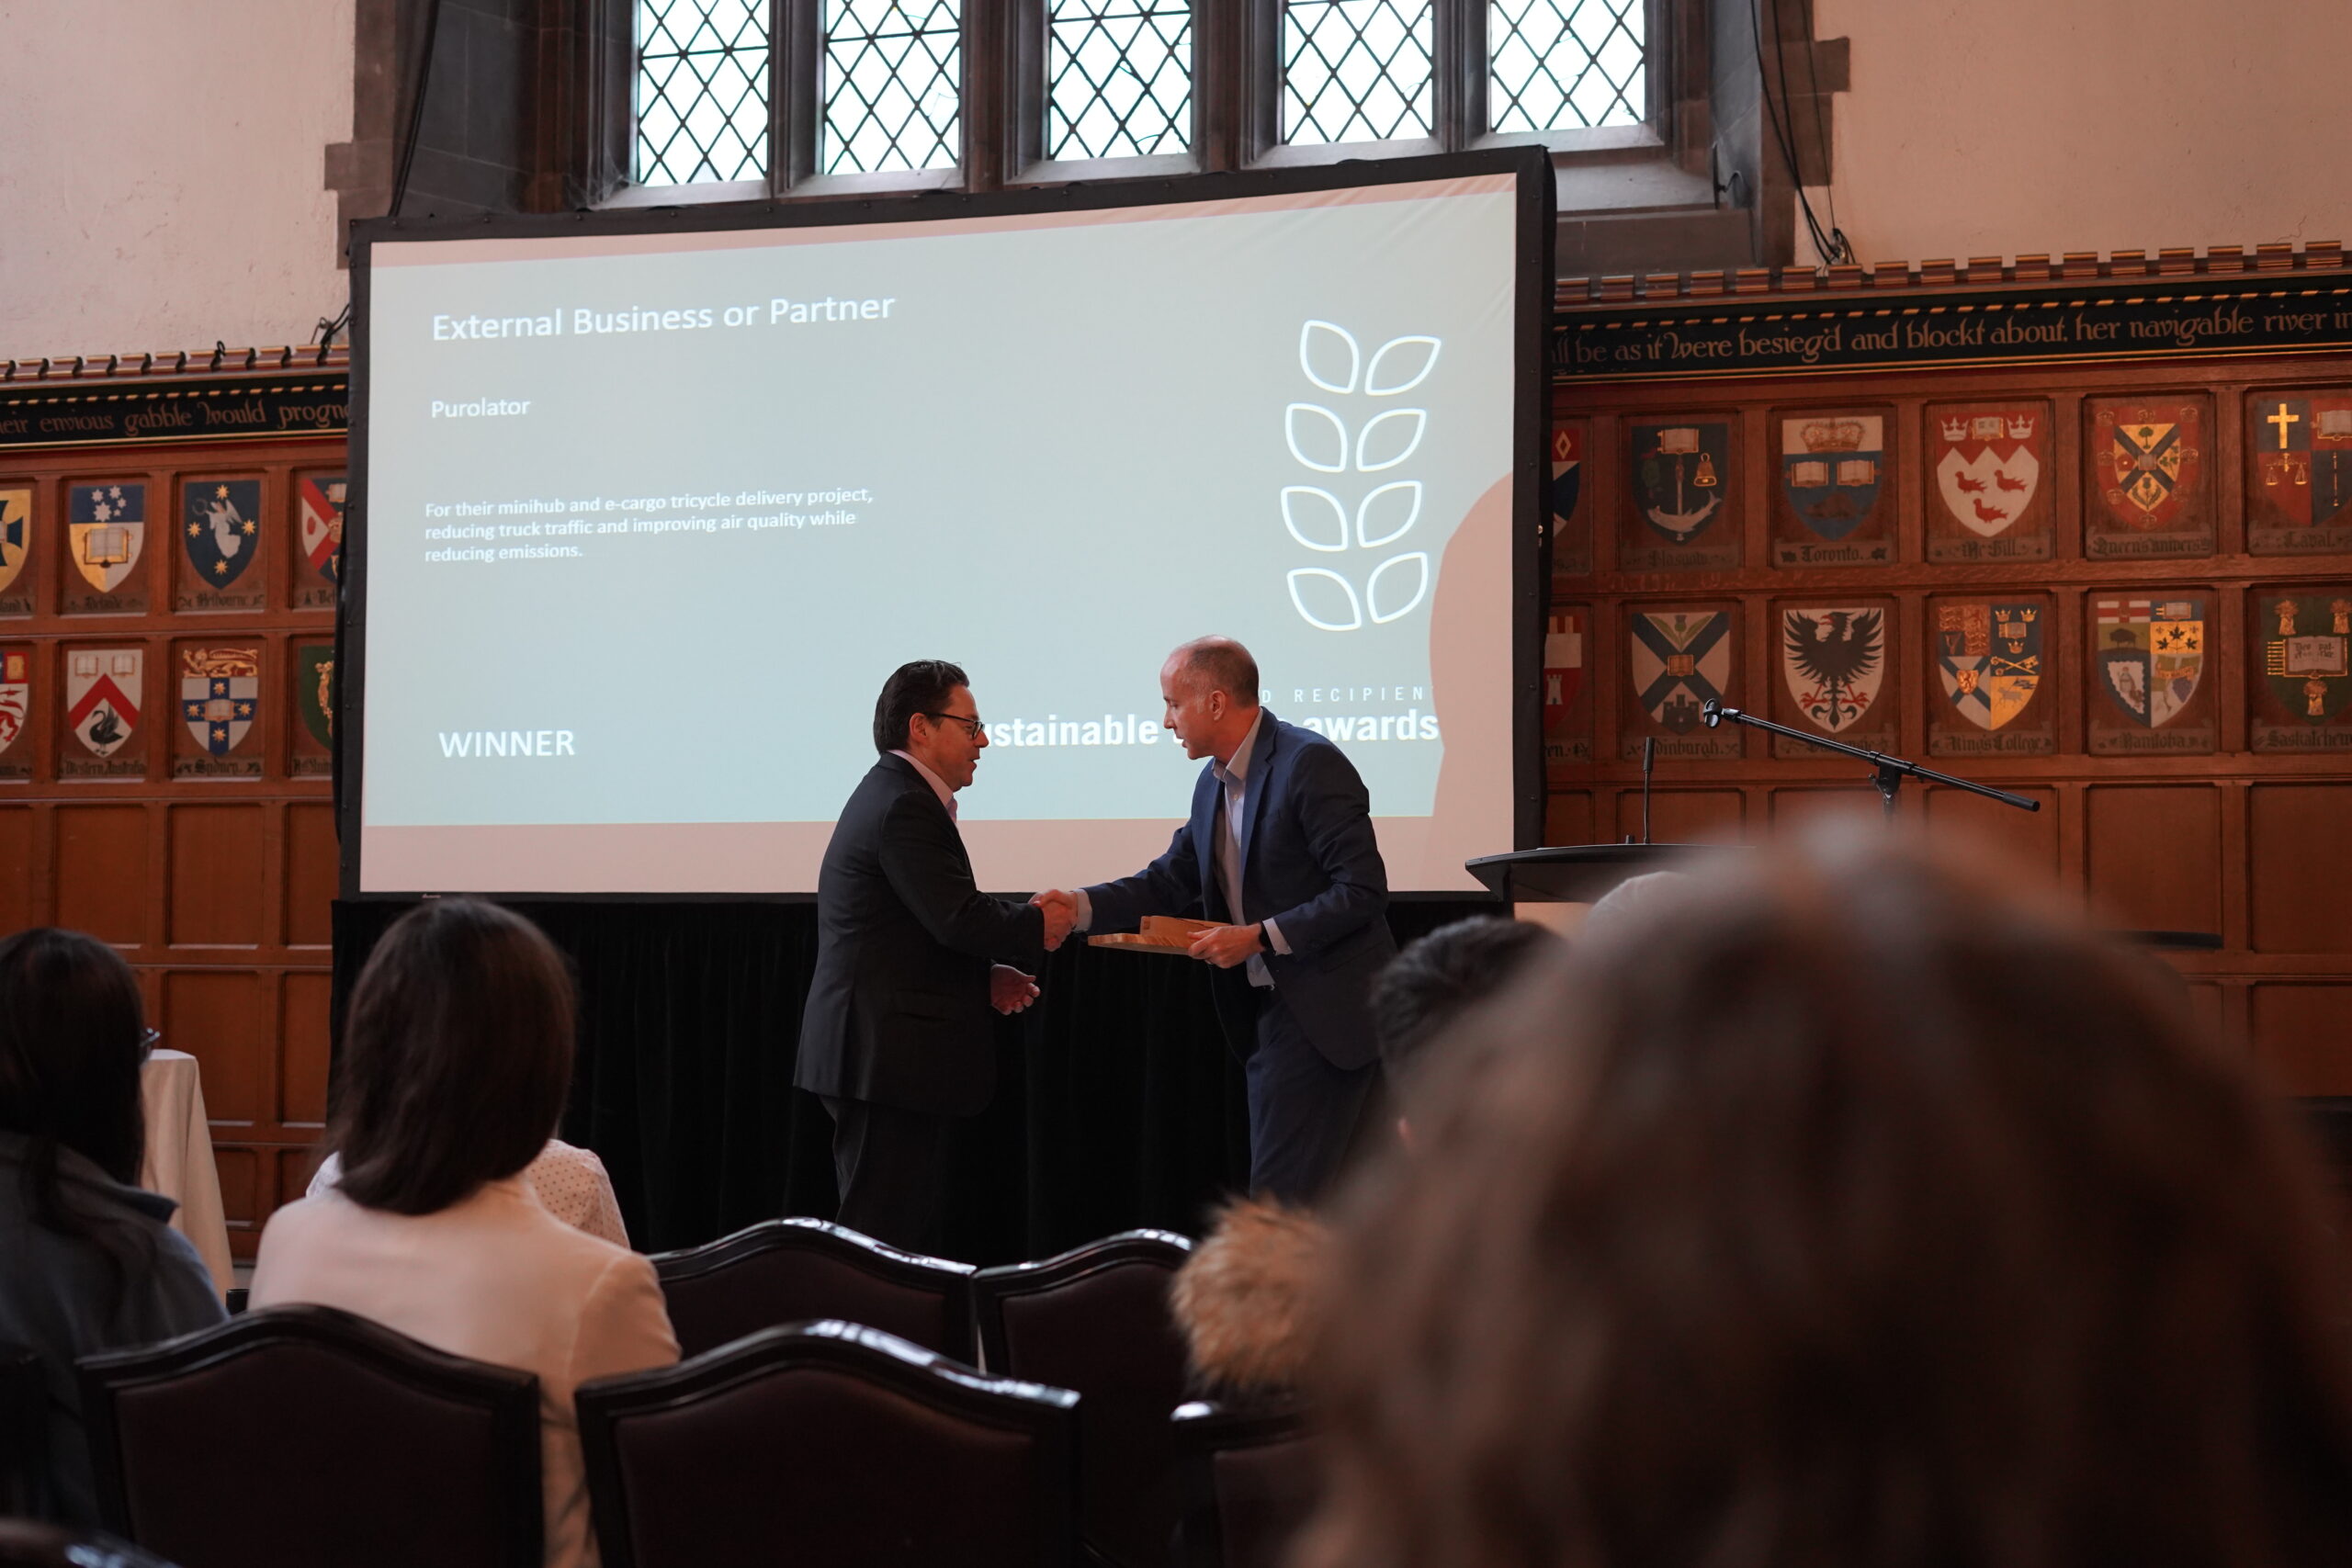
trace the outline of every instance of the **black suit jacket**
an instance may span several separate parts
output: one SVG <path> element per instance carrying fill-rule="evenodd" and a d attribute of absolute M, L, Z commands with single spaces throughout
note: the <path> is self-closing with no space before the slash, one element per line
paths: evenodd
<path fill-rule="evenodd" d="M 804 1010 L 794 1083 L 817 1094 L 937 1114 L 971 1115 L 985 1108 L 992 1094 L 996 1069 L 989 994 L 989 965 L 1001 962 L 1035 973 L 1043 955 L 1043 913 L 1036 908 L 979 893 L 957 828 L 928 782 L 903 758 L 881 756 L 842 809 L 821 865 L 819 885 L 819 950 L 812 986 Z"/>

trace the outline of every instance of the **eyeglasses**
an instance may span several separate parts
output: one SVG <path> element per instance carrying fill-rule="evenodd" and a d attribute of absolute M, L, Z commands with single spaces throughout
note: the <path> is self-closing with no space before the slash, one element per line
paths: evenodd
<path fill-rule="evenodd" d="M 921 716 L 927 716 L 940 722 L 952 721 L 964 725 L 969 739 L 976 740 L 979 739 L 984 728 L 983 721 L 976 716 L 970 716 L 921 710 Z"/>

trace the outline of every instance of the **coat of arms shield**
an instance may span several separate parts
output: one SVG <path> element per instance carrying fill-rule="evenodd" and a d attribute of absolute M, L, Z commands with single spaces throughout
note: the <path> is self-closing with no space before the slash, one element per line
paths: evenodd
<path fill-rule="evenodd" d="M 139 721 L 144 652 L 139 649 L 75 649 L 68 654 L 65 684 L 66 715 L 69 729 L 90 753 L 101 759 L 113 755 L 132 737 Z"/>
<path fill-rule="evenodd" d="M 195 581 L 205 589 L 219 592 L 241 578 L 258 553 L 261 484 L 257 479 L 191 480 L 183 485 L 182 538 Z"/>
<path fill-rule="evenodd" d="M 1714 520 L 1721 509 L 1730 449 L 1729 425 L 1721 420 L 1667 424 L 1636 424 L 1633 427 L 1634 493 L 1643 518 L 1657 535 L 1677 545 L 1690 543 Z"/>
<path fill-rule="evenodd" d="M 2193 402 L 2177 404 L 2099 410 L 2098 446 L 2093 456 L 2106 482 L 2099 490 L 2109 517 L 2132 530 L 2152 533 L 2173 525 L 2199 481 L 2201 463 L 2202 409 Z"/>
<path fill-rule="evenodd" d="M 1638 702 L 1652 720 L 1675 735 L 1688 734 L 1701 726 L 1702 704 L 1710 700 L 1720 701 L 1730 677 L 1730 615 L 1724 612 L 1636 612 L 1631 616 L 1630 669 Z"/>
<path fill-rule="evenodd" d="M 30 511 L 33 492 L 29 488 L 12 487 L 0 490 L 0 590 L 6 590 L 16 581 L 28 554 Z"/>
<path fill-rule="evenodd" d="M 1970 603 L 1938 606 L 1937 651 L 1939 676 L 1949 702 L 1968 722 L 1986 731 L 1998 730 L 2015 720 L 2030 704 L 2041 682 L 2044 627 L 2041 605 L 2021 604 Z"/>
<path fill-rule="evenodd" d="M 338 578 L 347 480 L 343 474 L 303 475 L 298 484 L 300 545 L 306 562 L 327 581 L 335 582 Z"/>
<path fill-rule="evenodd" d="M 1930 430 L 1936 497 L 1947 514 L 1973 535 L 1988 538 L 2002 534 L 2025 514 L 2041 487 L 2049 437 L 2046 413 L 2036 403 L 2009 409 L 1958 411 L 1934 418 Z"/>
<path fill-rule="evenodd" d="M 1832 735 L 1858 725 L 1880 694 L 1886 671 L 1884 611 L 1868 606 L 1786 609 L 1781 615 L 1781 665 L 1784 681 L 1803 717 Z"/>
<path fill-rule="evenodd" d="M 32 671 L 32 649 L 21 646 L 0 648 L 0 753 L 6 752 L 25 731 L 30 715 Z"/>
<path fill-rule="evenodd" d="M 2110 703 L 2138 727 L 2159 729 L 2178 716 L 2193 698 L 2204 672 L 2205 604 L 2200 597 L 2166 599 L 2099 598 L 2093 602 L 2100 683 Z"/>
<path fill-rule="evenodd" d="M 2324 726 L 2343 713 L 2352 699 L 2352 597 L 2324 593 L 2267 595 L 2257 603 L 2264 677 L 2278 705 L 2292 717 L 2312 727 Z"/>
<path fill-rule="evenodd" d="M 1783 496 L 1792 513 L 1812 532 L 1827 541 L 1842 540 L 1870 519 L 1881 495 L 1885 453 L 1883 415 L 1844 414 L 1794 415 L 1781 420 L 1781 483 Z"/>
<path fill-rule="evenodd" d="M 74 566 L 85 580 L 98 592 L 110 592 L 122 584 L 135 568 L 144 544 L 144 483 L 132 481 L 108 484 L 78 484 L 69 487 L 69 547 Z"/>
<path fill-rule="evenodd" d="M 183 720 L 198 745 L 213 757 L 226 756 L 243 742 L 254 724 L 260 694 L 259 649 L 241 646 L 183 649 L 179 695 Z"/>

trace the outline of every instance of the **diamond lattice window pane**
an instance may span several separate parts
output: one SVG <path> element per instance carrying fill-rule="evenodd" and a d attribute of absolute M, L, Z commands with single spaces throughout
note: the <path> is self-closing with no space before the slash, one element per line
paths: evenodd
<path fill-rule="evenodd" d="M 1182 152 L 1189 145 L 1193 59 L 1190 4 L 1151 0 L 1052 0 L 1049 17 L 1047 157 L 1089 159 Z"/>
<path fill-rule="evenodd" d="M 825 18 L 824 117 L 819 168 L 826 174 L 907 171 L 954 166 L 959 160 L 961 62 L 961 0 L 828 0 Z"/>
<path fill-rule="evenodd" d="M 1646 117 L 1645 0 L 1490 0 L 1489 109 L 1494 131 L 1543 131 L 1641 123 Z"/>
<path fill-rule="evenodd" d="M 770 144 L 767 92 L 770 54 L 767 0 L 638 0 L 633 178 L 639 185 L 664 186 L 764 177 L 768 167 Z"/>
<path fill-rule="evenodd" d="M 1429 136 L 1433 124 L 1433 6 L 1426 0 L 1288 0 L 1283 13 L 1283 140 L 1293 143 L 1322 143 Z"/>

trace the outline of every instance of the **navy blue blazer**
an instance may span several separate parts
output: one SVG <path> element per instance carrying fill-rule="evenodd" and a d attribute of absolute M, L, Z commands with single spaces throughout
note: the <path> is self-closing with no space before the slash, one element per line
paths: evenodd
<path fill-rule="evenodd" d="M 1223 809 L 1223 787 L 1206 764 L 1196 782 L 1189 819 L 1176 830 L 1167 852 L 1136 875 L 1088 887 L 1093 933 L 1134 930 L 1144 915 L 1184 915 L 1246 924 L 1273 919 L 1291 953 L 1263 953 L 1276 991 L 1321 1055 L 1342 1069 L 1364 1066 L 1377 1055 L 1368 1003 L 1374 980 L 1396 950 L 1385 919 L 1388 885 L 1371 821 L 1368 793 L 1345 752 L 1317 732 L 1281 721 L 1266 710 L 1246 769 L 1246 811 L 1239 840 L 1243 908 L 1230 911 L 1214 863 L 1215 814 Z M 1219 1014 L 1237 1053 L 1246 1055 L 1255 1043 L 1254 1016 L 1239 966 L 1216 990 Z"/>

